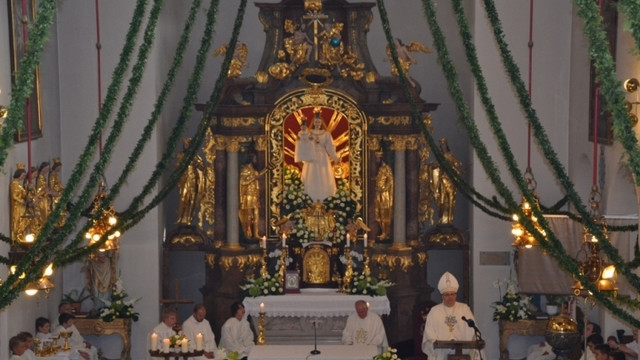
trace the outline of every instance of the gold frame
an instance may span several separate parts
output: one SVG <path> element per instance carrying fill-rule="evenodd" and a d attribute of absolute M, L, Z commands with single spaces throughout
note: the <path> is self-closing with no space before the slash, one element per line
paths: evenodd
<path fill-rule="evenodd" d="M 366 152 L 367 117 L 355 100 L 345 93 L 334 89 L 319 89 L 314 87 L 298 89 L 288 93 L 275 103 L 273 111 L 267 115 L 265 121 L 268 140 L 266 156 L 269 164 L 272 168 L 267 174 L 267 195 L 265 199 L 266 218 L 268 219 L 267 233 L 269 238 L 278 237 L 274 224 L 281 218 L 279 205 L 282 201 L 284 168 L 286 165 L 284 143 L 286 135 L 284 128 L 286 119 L 292 114 L 300 113 L 301 109 L 316 107 L 326 108 L 340 114 L 348 122 L 348 148 L 349 180 L 351 197 L 357 202 L 357 211 L 362 213 L 362 218 L 367 218 L 367 208 L 365 204 L 367 159 Z"/>
<path fill-rule="evenodd" d="M 10 39 L 11 63 L 11 69 L 13 76 L 12 82 L 15 83 L 20 63 L 26 52 L 25 34 L 24 30 L 28 24 L 34 21 L 37 7 L 36 0 L 8 0 L 9 20 L 11 34 Z M 41 89 L 39 68 L 35 69 L 34 89 L 25 106 L 25 113 L 22 121 L 22 125 L 17 129 L 15 137 L 15 142 L 22 142 L 28 140 L 27 131 L 27 114 L 32 114 L 31 127 L 31 139 L 43 137 L 42 128 Z M 23 1 L 26 8 L 26 12 L 22 9 Z"/>

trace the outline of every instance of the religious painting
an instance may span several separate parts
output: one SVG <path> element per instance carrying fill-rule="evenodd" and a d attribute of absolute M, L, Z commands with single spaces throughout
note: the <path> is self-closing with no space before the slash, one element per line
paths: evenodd
<path fill-rule="evenodd" d="M 13 75 L 13 83 L 15 83 L 20 64 L 26 53 L 28 44 L 30 26 L 35 19 L 36 9 L 36 0 L 8 0 L 9 15 L 11 58 L 11 71 Z M 30 128 L 30 139 L 38 138 L 42 136 L 42 121 L 40 91 L 40 78 L 39 69 L 36 69 L 34 75 L 33 90 L 27 99 L 21 124 L 17 130 L 15 141 L 20 142 L 26 141 L 29 137 L 28 131 Z"/>
<path fill-rule="evenodd" d="M 593 141 L 596 136 L 599 144 L 611 145 L 613 140 L 613 121 L 611 113 L 607 111 L 604 96 L 599 92 L 596 100 L 596 96 L 597 75 L 592 61 L 590 67 L 590 90 L 589 113 L 589 128 L 588 135 L 589 141 Z M 610 48 L 613 59 L 615 61 L 617 34 L 617 26 L 618 24 L 616 4 L 616 0 L 603 0 L 602 5 L 601 12 Z"/>
<path fill-rule="evenodd" d="M 302 241 L 335 241 L 337 236 L 342 236 L 342 223 L 333 224 L 334 219 L 330 212 L 331 204 L 326 199 L 333 199 L 339 194 L 353 204 L 349 215 L 358 214 L 363 217 L 366 209 L 363 205 L 366 182 L 363 181 L 366 169 L 365 150 L 366 128 L 366 117 L 354 100 L 344 93 L 331 89 L 319 89 L 303 88 L 291 92 L 280 99 L 266 119 L 268 138 L 267 162 L 272 166 L 267 179 L 269 191 L 266 201 L 267 217 L 272 225 L 288 216 L 286 209 L 289 201 L 298 194 L 291 195 L 292 190 L 296 185 L 310 196 L 309 205 L 304 211 L 306 217 L 318 220 L 313 232 L 316 236 Z M 268 237 L 278 237 L 275 232 Z M 324 202 L 327 207 L 318 206 Z"/>

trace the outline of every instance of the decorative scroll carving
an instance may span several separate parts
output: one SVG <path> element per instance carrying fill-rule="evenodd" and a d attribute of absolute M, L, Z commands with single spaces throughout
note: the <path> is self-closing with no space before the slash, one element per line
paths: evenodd
<path fill-rule="evenodd" d="M 239 270 L 243 270 L 247 267 L 252 267 L 256 266 L 261 263 L 262 256 L 258 254 L 245 254 L 241 255 L 237 255 L 233 256 L 223 255 L 220 258 L 220 265 L 224 271 L 229 271 L 232 267 L 236 266 Z"/>
<path fill-rule="evenodd" d="M 372 260 L 373 263 L 387 268 L 392 269 L 396 267 L 400 268 L 403 272 L 407 272 L 413 265 L 411 254 L 407 252 L 407 254 L 398 255 L 390 254 L 377 254 L 373 255 Z"/>

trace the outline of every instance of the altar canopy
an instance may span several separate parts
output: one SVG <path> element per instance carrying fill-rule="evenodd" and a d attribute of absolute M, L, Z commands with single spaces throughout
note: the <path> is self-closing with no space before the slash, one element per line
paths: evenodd
<path fill-rule="evenodd" d="M 264 311 L 268 317 L 340 317 L 347 316 L 355 312 L 355 302 L 359 300 L 363 300 L 369 303 L 369 310 L 379 315 L 389 315 L 391 310 L 389 300 L 386 296 L 349 295 L 336 292 L 336 289 L 302 289 L 300 294 L 292 294 L 273 296 L 263 296 L 252 298 L 245 298 L 243 302 L 247 314 L 253 316 L 258 316 L 260 309 L 260 304 L 264 302 Z"/>
<path fill-rule="evenodd" d="M 322 359 L 347 360 L 370 360 L 379 353 L 378 347 L 374 345 L 318 345 L 319 354 L 315 355 L 310 355 L 310 351 L 315 347 L 308 345 L 267 345 L 265 346 L 254 346 L 248 357 L 249 360 L 274 360 L 278 359 L 287 360 L 318 360 Z"/>

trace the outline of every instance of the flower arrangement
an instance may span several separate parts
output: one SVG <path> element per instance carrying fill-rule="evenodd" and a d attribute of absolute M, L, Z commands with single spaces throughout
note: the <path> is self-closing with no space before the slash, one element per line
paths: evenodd
<path fill-rule="evenodd" d="M 217 348 L 219 349 L 215 352 L 214 357 L 216 359 L 220 359 L 235 360 L 239 357 L 239 353 L 236 351 L 227 351 L 226 349 L 222 348 Z"/>
<path fill-rule="evenodd" d="M 379 280 L 372 276 L 367 276 L 361 273 L 354 272 L 353 277 L 353 283 L 351 287 L 350 294 L 355 295 L 383 296 L 387 294 L 387 288 L 396 284 L 388 280 Z"/>
<path fill-rule="evenodd" d="M 532 314 L 529 308 L 530 304 L 530 297 L 522 295 L 517 291 L 517 286 L 513 280 L 507 280 L 494 282 L 494 287 L 498 288 L 501 295 L 501 287 L 501 286 L 506 284 L 506 290 L 504 296 L 501 296 L 501 301 L 494 302 L 492 306 L 494 308 L 493 319 L 494 321 L 503 320 L 514 321 L 532 318 Z"/>
<path fill-rule="evenodd" d="M 132 300 L 124 300 L 128 295 L 125 289 L 122 285 L 122 281 L 119 279 L 113 286 L 111 294 L 111 300 L 103 299 L 98 299 L 106 306 L 100 309 L 100 318 L 106 322 L 110 322 L 117 318 L 129 318 L 136 322 L 139 318 L 139 313 L 134 311 L 134 304 L 141 299 L 140 297 Z"/>
<path fill-rule="evenodd" d="M 175 349 L 180 348 L 181 345 L 183 340 L 185 340 L 186 336 L 184 333 L 180 334 L 173 335 L 169 338 L 170 342 L 170 348 L 171 348 Z"/>
<path fill-rule="evenodd" d="M 268 275 L 256 279 L 250 278 L 246 278 L 246 284 L 240 286 L 247 296 L 252 297 L 262 296 L 269 295 L 282 295 L 284 292 L 280 278 L 280 274 L 275 274 L 274 276 Z"/>
<path fill-rule="evenodd" d="M 306 243 L 316 238 L 316 234 L 306 226 L 304 210 L 313 205 L 313 201 L 305 191 L 297 168 L 286 167 L 284 170 L 284 188 L 282 204 L 282 215 L 286 216 L 293 221 L 294 225 L 293 229 L 289 236 L 290 239 L 302 243 Z M 333 213 L 336 223 L 334 230 L 327 235 L 327 240 L 336 243 L 344 241 L 347 233 L 346 229 L 347 219 L 354 219 L 357 204 L 351 197 L 349 191 L 349 184 L 346 180 L 342 179 L 337 183 L 337 189 L 336 194 L 324 200 L 323 204 L 327 210 Z"/>
<path fill-rule="evenodd" d="M 374 360 L 401 360 L 401 359 L 397 354 L 397 349 L 390 347 L 387 350 L 379 354 L 374 357 Z"/>

